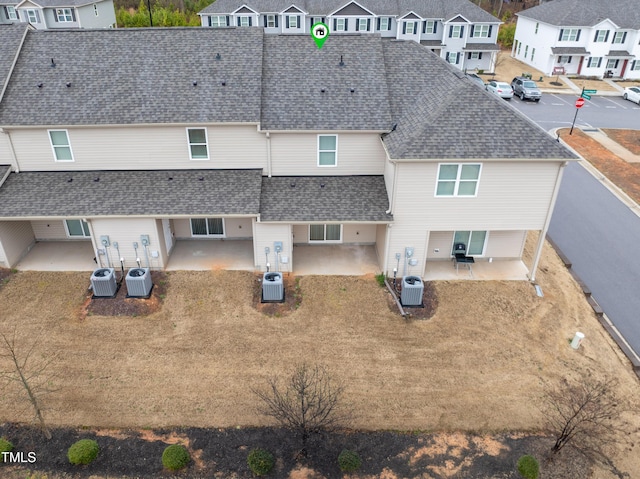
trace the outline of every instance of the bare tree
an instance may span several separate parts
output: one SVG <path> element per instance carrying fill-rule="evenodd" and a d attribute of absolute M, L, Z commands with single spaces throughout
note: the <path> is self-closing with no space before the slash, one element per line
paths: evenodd
<path fill-rule="evenodd" d="M 614 379 L 597 380 L 587 377 L 578 382 L 569 383 L 565 380 L 560 386 L 548 387 L 544 395 L 544 404 L 543 411 L 547 425 L 556 438 L 552 451 L 556 453 L 569 443 L 586 453 L 595 453 L 604 457 L 603 447 L 614 442 L 618 433 L 624 428 L 620 417 L 624 409 L 616 394 L 618 381 Z"/>
<path fill-rule="evenodd" d="M 16 328 L 10 338 L 5 333 L 0 333 L 0 359 L 5 359 L 10 365 L 4 370 L 0 370 L 0 377 L 8 380 L 17 382 L 24 390 L 33 409 L 36 418 L 46 438 L 51 439 L 51 434 L 45 422 L 41 400 L 42 396 L 53 391 L 50 387 L 52 376 L 47 373 L 47 369 L 54 360 L 55 356 L 36 358 L 35 353 L 40 344 L 37 339 L 32 341 L 30 346 L 22 355 L 16 343 Z"/>
<path fill-rule="evenodd" d="M 305 363 L 295 366 L 290 378 L 281 386 L 280 381 L 275 377 L 268 380 L 268 387 L 266 391 L 260 390 L 252 391 L 262 400 L 263 406 L 258 410 L 263 414 L 273 418 L 283 426 L 299 433 L 301 441 L 301 455 L 306 457 L 308 440 L 311 434 L 324 430 L 333 430 L 338 427 L 344 426 L 351 416 L 350 411 L 343 405 L 343 386 L 332 379 L 325 367 L 317 364 L 312 366 Z"/>

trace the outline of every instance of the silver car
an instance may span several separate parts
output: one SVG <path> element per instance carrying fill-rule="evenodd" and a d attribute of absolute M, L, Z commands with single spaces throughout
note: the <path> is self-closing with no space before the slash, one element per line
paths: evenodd
<path fill-rule="evenodd" d="M 514 92 L 512 88 L 508 83 L 492 80 L 486 86 L 486 90 L 492 93 L 497 95 L 506 100 L 510 100 L 513 96 Z"/>
<path fill-rule="evenodd" d="M 533 100 L 537 102 L 541 100 L 541 91 L 537 87 L 536 83 L 530 79 L 526 77 L 516 77 L 512 80 L 511 85 L 515 95 L 520 97 L 521 100 L 529 99 Z"/>

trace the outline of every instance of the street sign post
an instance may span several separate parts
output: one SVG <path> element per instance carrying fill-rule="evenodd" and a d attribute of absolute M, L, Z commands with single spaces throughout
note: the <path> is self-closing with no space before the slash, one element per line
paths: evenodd
<path fill-rule="evenodd" d="M 586 94 L 592 95 L 597 93 L 597 90 L 589 89 L 583 89 L 583 93 Z"/>
<path fill-rule="evenodd" d="M 581 98 L 588 100 L 591 100 L 591 95 L 584 93 L 581 96 Z"/>
<path fill-rule="evenodd" d="M 572 135 L 572 134 L 577 116 L 579 109 L 583 107 L 585 102 L 585 100 L 584 89 L 581 96 L 581 97 L 577 98 L 575 102 L 576 111 L 574 117 L 572 125 L 569 134 Z"/>
<path fill-rule="evenodd" d="M 585 101 L 584 97 L 581 97 L 577 99 L 576 98 L 575 107 L 578 109 L 584 106 Z"/>

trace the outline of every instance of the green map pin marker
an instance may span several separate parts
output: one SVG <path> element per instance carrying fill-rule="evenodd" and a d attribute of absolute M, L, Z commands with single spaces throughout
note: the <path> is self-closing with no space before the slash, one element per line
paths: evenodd
<path fill-rule="evenodd" d="M 329 35 L 329 29 L 327 25 L 323 23 L 317 23 L 312 26 L 311 31 L 311 35 L 315 42 L 318 48 L 321 49 L 324 43 Z"/>

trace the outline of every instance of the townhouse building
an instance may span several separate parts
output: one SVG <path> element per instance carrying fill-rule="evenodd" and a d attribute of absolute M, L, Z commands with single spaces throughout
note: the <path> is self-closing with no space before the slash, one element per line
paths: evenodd
<path fill-rule="evenodd" d="M 463 70 L 482 70 L 493 73 L 498 50 L 497 37 L 501 21 L 468 0 L 449 0 L 445 2 L 437 0 L 362 0 L 358 1 L 342 0 L 298 0 L 294 2 L 282 0 L 252 0 L 248 3 L 241 0 L 218 0 L 199 12 L 203 27 L 225 28 L 230 26 L 243 27 L 260 27 L 270 34 L 308 34 L 315 23 L 325 23 L 329 28 L 331 35 L 346 34 L 376 34 L 385 37 L 415 41 L 430 49 L 450 63 Z"/>
<path fill-rule="evenodd" d="M 640 11 L 636 2 L 625 0 L 614 0 L 603 2 L 596 0 L 555 0 L 517 13 L 518 17 L 512 54 L 517 59 L 549 75 L 559 72 L 589 77 L 608 78 L 640 79 Z"/>
<path fill-rule="evenodd" d="M 375 253 L 378 271 L 425 274 L 436 264 L 451 264 L 454 243 L 464 243 L 477 262 L 521 260 L 528 231 L 542 232 L 530 273 L 534 273 L 565 165 L 577 158 L 540 128 L 494 96 L 477 87 L 465 74 L 416 42 L 389 39 L 376 35 L 334 35 L 319 50 L 309 35 L 267 35 L 262 29 L 158 28 L 153 29 L 38 31 L 19 25 L 0 25 L 0 41 L 5 48 L 0 74 L 0 264 L 12 268 L 42 244 L 77 244 L 75 253 L 104 265 L 120 257 L 130 264 L 147 254 L 152 268 L 166 268 L 176 247 L 208 242 L 215 249 L 231 242 L 243 242 L 249 269 L 265 272 L 267 266 L 295 273 L 305 247 L 368 248 Z"/>
<path fill-rule="evenodd" d="M 35 29 L 101 28 L 110 28 L 116 26 L 116 21 L 113 0 L 0 0 L 0 24 L 23 22 L 31 24 Z"/>

